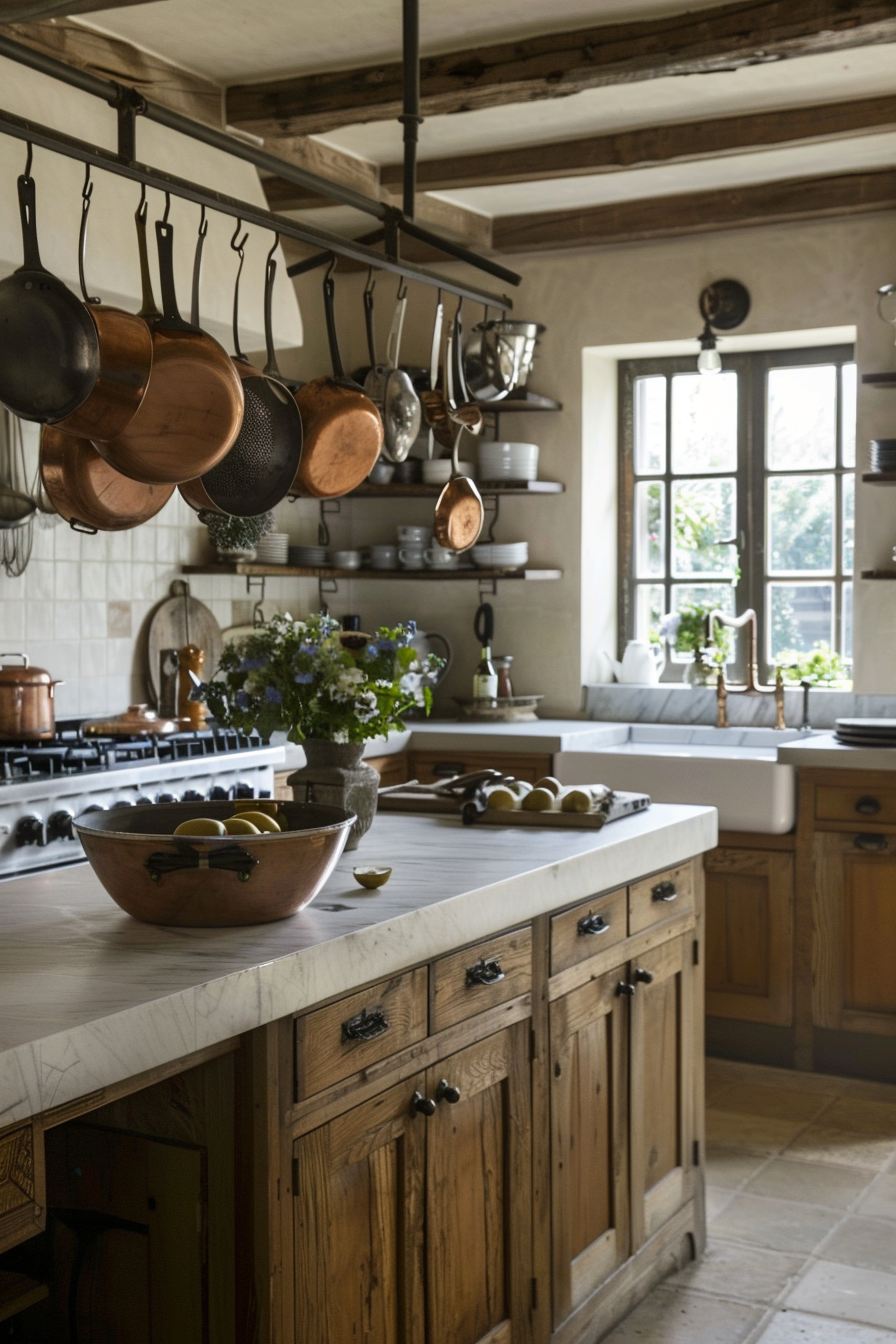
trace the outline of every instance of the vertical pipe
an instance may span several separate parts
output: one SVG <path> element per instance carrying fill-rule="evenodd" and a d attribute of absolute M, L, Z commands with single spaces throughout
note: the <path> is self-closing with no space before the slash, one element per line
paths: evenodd
<path fill-rule="evenodd" d="M 420 115 L 419 37 L 419 0 L 402 0 L 403 74 L 403 114 L 398 118 L 403 127 L 404 155 L 403 191 L 403 214 L 410 219 L 415 218 L 416 164 L 418 129 L 423 119 Z"/>

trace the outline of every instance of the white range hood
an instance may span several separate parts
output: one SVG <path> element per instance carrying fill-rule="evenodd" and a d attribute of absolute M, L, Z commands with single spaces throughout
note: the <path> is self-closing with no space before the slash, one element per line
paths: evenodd
<path fill-rule="evenodd" d="M 109 303 L 138 311 L 141 297 L 134 214 L 140 200 L 140 185 L 100 170 L 93 170 L 94 189 L 89 223 L 86 274 L 89 292 Z M 117 138 L 117 114 L 102 101 L 0 57 L 0 104 L 5 110 L 114 151 Z M 77 252 L 84 165 L 38 147 L 31 171 L 36 183 L 38 231 L 42 263 L 79 293 Z M 138 117 L 137 124 L 137 160 L 198 184 L 266 209 L 266 201 L 258 174 L 252 165 Z M 231 314 L 237 255 L 229 248 L 235 222 L 230 217 L 210 212 L 202 266 L 200 313 L 202 326 L 232 351 Z M 25 143 L 0 134 L 0 277 L 22 265 L 22 244 L 15 178 L 25 169 Z M 240 332 L 243 351 L 260 351 L 264 348 L 263 291 L 266 257 L 274 238 L 265 230 L 250 227 L 240 294 Z M 174 226 L 177 294 L 181 313 L 189 319 L 193 260 L 200 207 L 172 197 L 170 219 Z M 301 315 L 292 282 L 285 275 L 285 262 L 280 250 L 273 308 L 274 335 L 277 347 L 299 347 L 303 341 Z M 149 191 L 149 225 L 162 216 L 165 202 L 162 192 Z M 150 227 L 150 249 L 156 302 L 161 305 L 155 254 L 155 231 Z"/>

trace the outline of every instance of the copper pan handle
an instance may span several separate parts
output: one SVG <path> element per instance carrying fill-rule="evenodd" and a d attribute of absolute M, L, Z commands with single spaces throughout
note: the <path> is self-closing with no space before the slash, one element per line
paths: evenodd
<path fill-rule="evenodd" d="M 173 226 L 163 221 L 156 221 L 156 229 L 162 297 L 163 312 L 166 325 L 183 330 L 193 330 L 190 324 L 185 322 L 178 308 L 174 274 L 174 235 Z"/>

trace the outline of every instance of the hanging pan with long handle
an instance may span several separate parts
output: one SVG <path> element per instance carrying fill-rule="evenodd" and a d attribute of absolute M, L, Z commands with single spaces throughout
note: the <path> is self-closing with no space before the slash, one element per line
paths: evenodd
<path fill-rule="evenodd" d="M 377 407 L 382 417 L 384 428 L 384 455 L 391 461 L 397 463 L 405 460 L 419 433 L 422 419 L 421 404 L 409 375 L 398 366 L 402 333 L 407 302 L 407 289 L 403 280 L 399 287 L 387 348 L 386 364 L 376 362 L 373 320 L 373 286 L 368 284 L 364 292 L 365 320 L 371 367 L 364 382 L 364 390 Z"/>
<path fill-rule="evenodd" d="M 317 498 L 332 498 L 346 494 L 364 481 L 382 451 L 384 439 L 383 422 L 375 405 L 357 384 L 346 377 L 339 351 L 334 308 L 334 285 L 331 268 L 324 279 L 324 299 L 326 323 L 334 376 L 317 378 L 306 384 L 296 395 L 304 429 L 304 440 L 299 467 L 292 485 L 292 493 Z"/>
<path fill-rule="evenodd" d="M 452 403 L 450 409 L 452 418 L 457 425 L 452 454 L 452 476 L 444 487 L 437 501 L 434 518 L 434 532 L 436 540 L 441 546 L 458 551 L 466 550 L 478 540 L 484 522 L 484 508 L 481 496 L 473 481 L 460 473 L 459 448 L 461 439 L 465 430 L 475 434 L 481 431 L 483 420 L 481 408 L 469 405 L 461 364 L 462 354 L 462 338 L 460 310 L 460 304 L 455 316 L 451 350 L 453 387 L 464 398 L 459 405 Z"/>
<path fill-rule="evenodd" d="M 62 420 L 84 403 L 94 389 L 100 369 L 100 352 L 96 324 L 82 302 L 41 264 L 36 226 L 36 188 L 31 173 L 32 150 L 29 144 L 25 173 L 18 178 L 18 194 L 23 240 L 24 265 L 0 282 L 0 401 L 21 418 L 45 423 Z"/>
<path fill-rule="evenodd" d="M 76 531 L 87 533 L 128 530 L 146 522 L 160 512 L 174 491 L 174 485 L 147 484 L 128 478 L 107 463 L 89 440 L 59 431 L 56 426 L 43 426 L 41 433 L 39 458 L 41 479 L 45 490 L 56 512 Z"/>
<path fill-rule="evenodd" d="M 95 440 L 112 440 L 127 428 L 139 408 L 149 384 L 153 359 L 153 338 L 145 318 L 115 307 L 103 305 L 100 299 L 88 295 L 85 277 L 85 262 L 87 227 L 93 189 L 88 164 L 82 194 L 82 210 L 79 240 L 79 276 L 84 305 L 95 326 L 99 347 L 99 373 L 94 387 L 84 402 L 70 415 L 56 422 L 56 428 L 73 435 Z"/>
<path fill-rule="evenodd" d="M 264 303 L 264 316 L 266 347 L 266 363 L 263 371 L 267 376 L 275 379 L 289 389 L 294 395 L 303 385 L 300 381 L 288 378 L 281 373 L 277 359 L 273 333 L 273 319 L 272 315 L 273 293 L 277 269 L 275 254 L 279 244 L 279 232 L 267 258 Z"/>
<path fill-rule="evenodd" d="M 173 260 L 174 230 L 167 220 L 167 214 L 156 226 L 164 314 L 149 318 L 153 336 L 153 367 L 149 387 L 138 410 L 124 433 L 108 443 L 96 443 L 101 455 L 119 471 L 145 483 L 179 483 L 206 473 L 226 456 L 239 434 L 243 410 L 243 385 L 227 352 L 196 324 L 185 322 L 177 306 Z M 146 207 L 137 212 L 138 239 L 141 245 L 141 275 L 146 264 L 144 288 L 152 304 L 145 239 Z"/>
<path fill-rule="evenodd" d="M 239 340 L 239 285 L 245 257 L 246 234 L 238 241 L 241 226 L 239 220 L 231 244 L 239 257 L 233 303 L 234 365 L 243 385 L 244 405 L 242 420 L 236 441 L 224 459 L 201 477 L 182 484 L 179 491 L 189 504 L 196 509 L 212 507 L 221 513 L 242 517 L 256 516 L 271 509 L 284 498 L 291 488 L 299 464 L 302 447 L 302 419 L 294 397 L 282 382 L 254 367 L 243 354 Z"/>

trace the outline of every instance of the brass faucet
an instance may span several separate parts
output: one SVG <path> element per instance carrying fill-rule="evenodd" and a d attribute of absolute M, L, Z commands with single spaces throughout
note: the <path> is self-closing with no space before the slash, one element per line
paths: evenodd
<path fill-rule="evenodd" d="M 757 619 L 755 610 L 747 609 L 738 617 L 732 617 L 718 609 L 713 609 L 708 615 L 706 624 L 708 645 L 714 640 L 714 627 L 716 622 L 730 628 L 739 629 L 749 624 L 749 644 L 746 683 L 745 687 L 728 687 L 725 682 L 724 667 L 720 667 L 717 682 L 717 727 L 722 728 L 728 727 L 727 700 L 729 693 L 761 694 L 774 694 L 776 710 L 775 730 L 784 730 L 786 726 L 784 715 L 784 685 L 782 669 L 777 668 L 774 687 L 759 685 L 757 653 Z"/>

